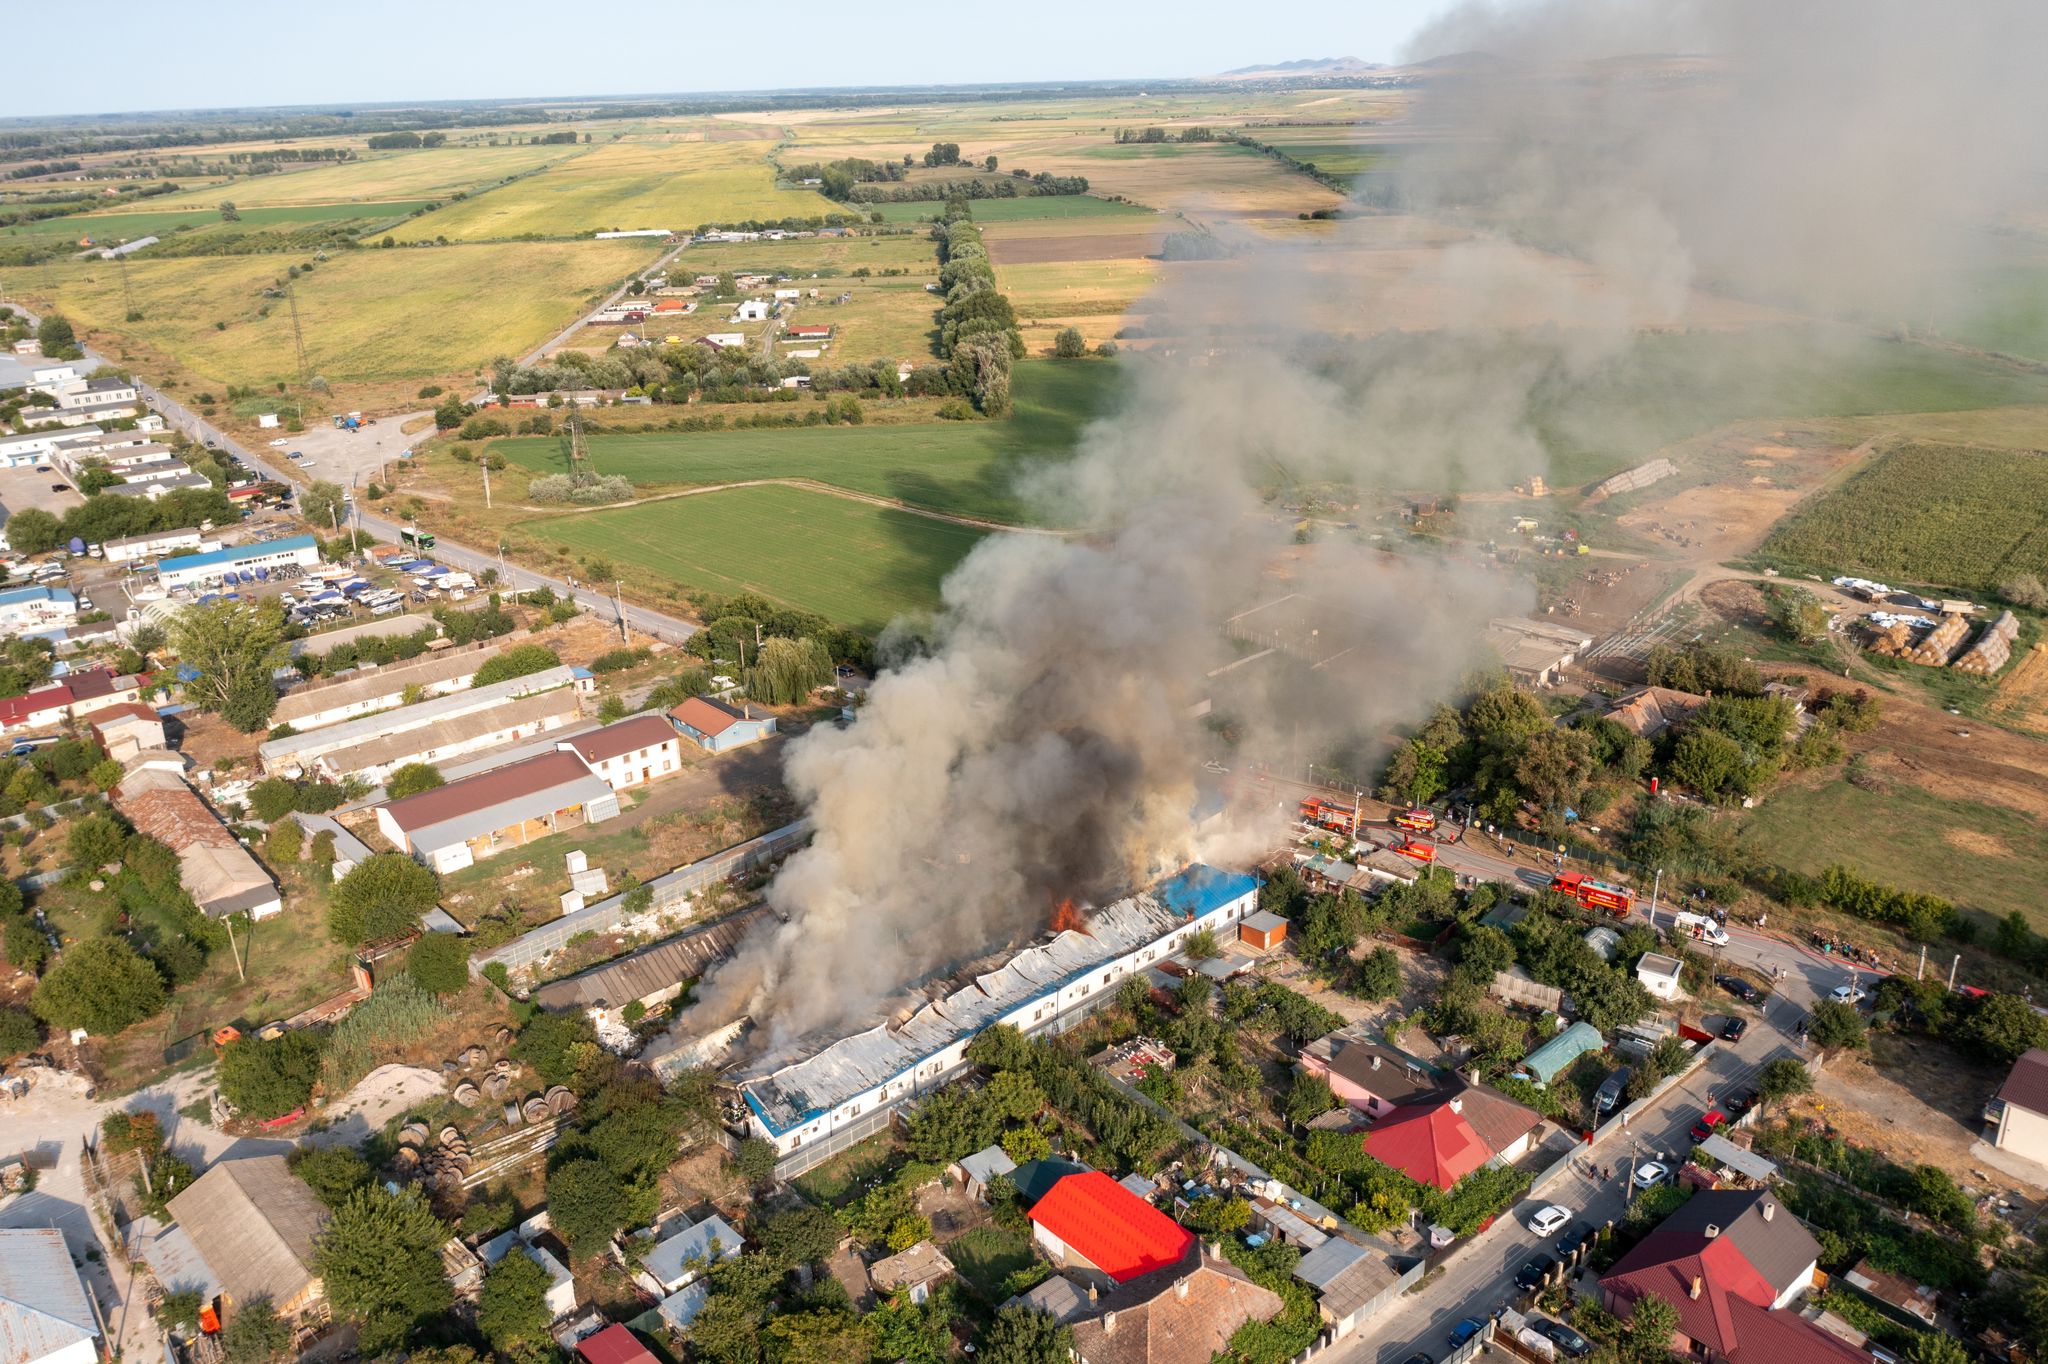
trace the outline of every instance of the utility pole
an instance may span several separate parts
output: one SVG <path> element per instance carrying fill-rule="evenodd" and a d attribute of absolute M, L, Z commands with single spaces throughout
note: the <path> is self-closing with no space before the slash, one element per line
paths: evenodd
<path fill-rule="evenodd" d="M 614 603 L 623 643 L 630 647 L 630 630 L 623 607 L 622 598 L 622 581 L 615 579 Z"/>
<path fill-rule="evenodd" d="M 238 981 L 246 983 L 245 962 L 234 936 L 232 921 L 233 915 L 223 917 L 222 921 L 227 928 L 231 946 L 231 954 L 236 964 L 238 975 Z"/>
<path fill-rule="evenodd" d="M 1960 961 L 1960 953 L 1954 956 L 1949 974 L 1947 987 L 1949 992 L 1953 992 L 1955 988 L 1955 980 Z"/>
<path fill-rule="evenodd" d="M 1915 977 L 1916 983 L 1923 979 L 1926 962 L 1926 947 L 1924 943 L 1920 949 L 1918 962 Z"/>
<path fill-rule="evenodd" d="M 1656 916 L 1658 899 L 1661 887 L 1662 868 L 1658 867 L 1653 882 L 1653 893 L 1649 911 L 1650 928 L 1655 929 L 1657 920 Z"/>
<path fill-rule="evenodd" d="M 303 394 L 310 381 L 310 373 L 296 301 L 295 284 L 289 274 L 286 283 L 286 294 L 294 341 L 300 381 L 299 417 L 303 424 Z"/>
<path fill-rule="evenodd" d="M 491 508 L 492 504 L 489 474 L 488 453 L 477 462 L 482 471 L 483 487 L 487 510 Z"/>
<path fill-rule="evenodd" d="M 506 549 L 505 543 L 501 538 L 498 544 L 498 555 L 500 582 L 509 585 L 509 575 L 507 571 L 505 559 Z"/>
<path fill-rule="evenodd" d="M 140 320 L 141 315 L 135 304 L 128 270 L 126 254 L 116 257 L 124 298 L 126 319 L 131 322 Z"/>

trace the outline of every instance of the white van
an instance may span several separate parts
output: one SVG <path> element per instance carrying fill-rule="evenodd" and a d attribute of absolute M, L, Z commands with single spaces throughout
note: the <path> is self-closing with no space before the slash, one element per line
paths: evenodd
<path fill-rule="evenodd" d="M 1690 937 L 1714 946 L 1726 946 L 1729 940 L 1727 933 L 1717 920 L 1709 916 L 1680 911 L 1674 915 L 1674 932 L 1681 937 Z"/>

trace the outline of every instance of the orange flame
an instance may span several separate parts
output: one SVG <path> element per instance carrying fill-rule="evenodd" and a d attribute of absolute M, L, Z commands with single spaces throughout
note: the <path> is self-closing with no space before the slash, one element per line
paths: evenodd
<path fill-rule="evenodd" d="M 1084 921 L 1071 897 L 1060 901 L 1055 908 L 1052 918 L 1051 927 L 1053 932 L 1058 933 L 1068 931 L 1084 931 Z"/>

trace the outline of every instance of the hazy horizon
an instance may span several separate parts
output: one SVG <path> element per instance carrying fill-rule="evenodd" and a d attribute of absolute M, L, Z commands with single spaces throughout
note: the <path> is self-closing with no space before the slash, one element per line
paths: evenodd
<path fill-rule="evenodd" d="M 885 26 L 871 12 L 796 0 L 769 16 L 692 12 L 668 40 L 657 25 L 636 31 L 566 22 L 558 8 L 524 0 L 495 5 L 373 2 L 345 10 L 292 14 L 281 29 L 275 9 L 246 0 L 218 0 L 200 21 L 133 0 L 116 1 L 66 27 L 102 26 L 120 40 L 109 58 L 69 57 L 45 70 L 24 63 L 0 90 L 0 118 L 79 117 L 320 106 L 563 99 L 924 86 L 1199 78 L 1231 69 L 1305 59 L 1352 57 L 1387 64 L 1444 0 L 1394 0 L 1354 7 L 1320 0 L 1261 15 L 1253 48 L 1247 45 L 1241 8 L 1208 1 L 1107 7 L 1057 0 L 1034 5 L 1029 25 L 979 21 L 925 0 L 895 8 Z M 121 54 L 147 52 L 146 66 Z"/>

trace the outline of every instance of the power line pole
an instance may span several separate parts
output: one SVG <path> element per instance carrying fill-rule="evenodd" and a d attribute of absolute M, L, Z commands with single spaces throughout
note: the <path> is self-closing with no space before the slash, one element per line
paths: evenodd
<path fill-rule="evenodd" d="M 126 320 L 131 322 L 140 320 L 141 316 L 133 297 L 126 255 L 115 257 L 117 265 L 124 297 Z"/>
<path fill-rule="evenodd" d="M 286 285 L 286 294 L 293 335 L 300 380 L 299 418 L 303 423 L 303 395 L 310 382 L 310 372 L 296 300 L 295 282 L 288 274 Z"/>
<path fill-rule="evenodd" d="M 486 509 L 491 509 L 492 503 L 489 475 L 488 452 L 478 462 L 482 472 L 484 493 L 486 500 Z"/>
<path fill-rule="evenodd" d="M 630 630 L 622 601 L 622 581 L 615 579 L 614 602 L 622 637 L 622 642 L 630 648 Z"/>

